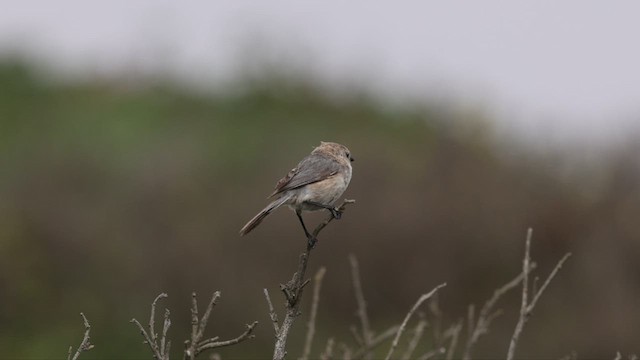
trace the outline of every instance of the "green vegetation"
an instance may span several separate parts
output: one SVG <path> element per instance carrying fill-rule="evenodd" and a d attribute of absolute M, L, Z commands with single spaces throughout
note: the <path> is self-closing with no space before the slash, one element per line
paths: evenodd
<path fill-rule="evenodd" d="M 640 319 L 637 253 L 640 249 L 640 170 L 632 148 L 607 155 L 610 162 L 597 169 L 607 173 L 597 189 L 587 187 L 589 177 L 558 181 L 557 160 L 527 154 L 528 150 L 516 144 L 509 150 L 495 144 L 490 124 L 480 116 L 424 104 L 392 109 L 359 94 L 336 102 L 309 84 L 271 80 L 245 86 L 243 91 L 219 95 L 192 94 L 171 83 L 101 80 L 73 83 L 54 82 L 16 61 L 0 65 L 0 352 L 3 358 L 64 358 L 69 345 L 76 345 L 82 334 L 81 311 L 91 320 L 94 349 L 82 359 L 149 358 L 137 330 L 128 321 L 147 313 L 149 299 L 165 291 L 174 324 L 171 331 L 176 355 L 188 331 L 188 307 L 192 289 L 203 295 L 221 289 L 225 304 L 211 320 L 210 331 L 225 338 L 239 334 L 243 324 L 258 319 L 257 338 L 233 349 L 234 357 L 260 357 L 271 353 L 273 336 L 262 293 L 264 286 L 277 291 L 277 285 L 290 277 L 304 243 L 294 215 L 281 210 L 251 235 L 240 240 L 236 231 L 262 206 L 276 181 L 321 140 L 346 143 L 356 156 L 353 181 L 346 195 L 359 201 L 342 219 L 323 232 L 309 270 L 327 266 L 318 318 L 318 340 L 330 335 L 347 337 L 355 306 L 346 277 L 349 252 L 358 256 L 374 329 L 380 331 L 398 320 L 419 294 L 445 280 L 449 284 L 439 300 L 451 323 L 465 314 L 468 303 L 481 303 L 498 285 L 510 280 L 520 267 L 523 234 L 530 225 L 536 230 L 537 258 L 550 264 L 569 250 L 575 256 L 545 295 L 520 340 L 519 355 L 556 359 L 574 350 L 583 358 L 612 357 L 616 350 L 636 352 Z M 498 319 L 476 352 L 481 358 L 504 354 L 515 321 L 507 316 Z M 505 300 L 506 310 L 516 314 L 516 296 Z M 294 334 L 289 344 L 302 344 L 302 334 Z M 222 350 L 223 359 L 233 357 Z"/>

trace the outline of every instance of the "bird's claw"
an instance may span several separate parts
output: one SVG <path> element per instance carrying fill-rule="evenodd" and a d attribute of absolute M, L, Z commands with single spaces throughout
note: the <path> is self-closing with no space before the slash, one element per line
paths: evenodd
<path fill-rule="evenodd" d="M 311 249 L 313 249 L 318 241 L 317 238 L 316 238 L 309 234 L 307 237 L 308 241 L 308 247 Z"/>
<path fill-rule="evenodd" d="M 341 219 L 342 215 L 342 211 L 336 208 L 331 208 L 330 211 L 334 219 L 335 218 L 337 220 Z"/>

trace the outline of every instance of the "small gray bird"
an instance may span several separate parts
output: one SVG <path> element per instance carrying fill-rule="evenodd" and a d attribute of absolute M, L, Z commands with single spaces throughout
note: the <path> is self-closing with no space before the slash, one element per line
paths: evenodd
<path fill-rule="evenodd" d="M 301 215 L 302 211 L 314 211 L 324 209 L 330 211 L 334 218 L 339 219 L 342 214 L 333 207 L 333 203 L 341 196 L 348 186 L 352 176 L 352 168 L 351 163 L 354 159 L 348 148 L 340 144 L 329 142 L 321 142 L 321 144 L 317 147 L 283 178 L 277 182 L 274 192 L 268 198 L 278 197 L 274 200 L 247 223 L 240 231 L 241 236 L 247 234 L 260 224 L 269 214 L 281 206 L 286 204 L 296 212 L 310 245 L 314 245 L 316 241 L 307 229 Z"/>

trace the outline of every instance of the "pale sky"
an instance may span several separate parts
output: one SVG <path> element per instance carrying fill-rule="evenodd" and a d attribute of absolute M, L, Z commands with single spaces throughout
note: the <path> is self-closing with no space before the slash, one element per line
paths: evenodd
<path fill-rule="evenodd" d="M 330 82 L 363 84 L 379 94 L 397 99 L 431 97 L 480 106 L 500 120 L 500 126 L 544 136 L 591 139 L 623 137 L 640 126 L 640 1 L 553 0 L 413 1 L 294 1 L 194 1 L 122 0 L 98 1 L 80 0 L 0 0 L 0 53 L 18 49 L 70 74 L 109 74 L 132 68 L 149 73 L 162 72 L 191 83 L 216 82 L 233 76 L 260 51 L 265 51 L 263 58 L 287 64 L 303 64 L 302 69 L 312 69 L 316 76 Z"/>

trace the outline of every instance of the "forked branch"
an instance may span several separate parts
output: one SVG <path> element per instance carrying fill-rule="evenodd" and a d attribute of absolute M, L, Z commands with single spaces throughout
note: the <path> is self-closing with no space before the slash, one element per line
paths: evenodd
<path fill-rule="evenodd" d="M 547 278 L 541 287 L 535 292 L 531 301 L 529 301 L 529 277 L 531 270 L 530 247 L 532 235 L 532 229 L 529 227 L 527 234 L 525 246 L 525 253 L 523 261 L 523 269 L 522 294 L 519 318 L 512 336 L 506 359 L 509 360 L 513 360 L 518 341 L 526 322 L 529 318 L 534 308 L 542 294 L 562 267 L 564 263 L 571 255 L 571 253 L 565 254 Z"/>
<path fill-rule="evenodd" d="M 82 316 L 85 328 L 84 336 L 82 341 L 78 347 L 75 353 L 72 358 L 72 346 L 69 347 L 67 360 L 77 360 L 82 352 L 88 351 L 92 349 L 94 345 L 90 343 L 90 331 L 91 327 L 86 317 L 83 313 L 79 313 Z"/>
<path fill-rule="evenodd" d="M 390 348 L 387 354 L 386 360 L 390 360 L 393 353 L 399 342 L 399 340 L 409 321 L 411 317 L 415 312 L 423 303 L 434 295 L 438 290 L 446 285 L 446 282 L 437 286 L 432 290 L 428 293 L 422 295 L 416 302 L 407 314 L 399 329 L 398 330 Z"/>

